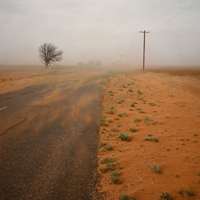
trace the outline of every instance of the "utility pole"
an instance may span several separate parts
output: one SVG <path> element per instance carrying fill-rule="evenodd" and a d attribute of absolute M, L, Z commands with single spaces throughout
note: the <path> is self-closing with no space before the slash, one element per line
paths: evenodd
<path fill-rule="evenodd" d="M 145 64 L 145 35 L 146 33 L 150 33 L 150 31 L 148 32 L 144 30 L 145 31 L 140 31 L 140 33 L 144 33 L 144 38 L 143 51 L 143 70 L 144 72 Z"/>
<path fill-rule="evenodd" d="M 122 65 L 122 57 L 123 55 L 121 53 L 121 67 Z"/>

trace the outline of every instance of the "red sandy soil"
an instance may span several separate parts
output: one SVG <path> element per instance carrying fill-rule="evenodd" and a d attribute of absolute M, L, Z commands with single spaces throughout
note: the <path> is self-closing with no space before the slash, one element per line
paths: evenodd
<path fill-rule="evenodd" d="M 121 184 L 115 184 L 111 182 L 109 171 L 105 173 L 101 173 L 100 185 L 98 186 L 99 192 L 104 199 L 112 200 L 119 199 L 119 196 L 123 193 L 134 196 L 138 200 L 153 200 L 158 199 L 161 194 L 158 191 L 166 193 L 167 191 L 174 200 L 183 199 L 200 199 L 200 178 L 197 174 L 200 169 L 200 72 L 176 71 L 166 71 L 162 74 L 161 71 L 150 72 L 129 72 L 125 75 L 121 74 L 110 76 L 106 85 L 104 98 L 102 104 L 103 110 L 102 115 L 102 119 L 106 119 L 107 126 L 100 126 L 100 136 L 101 144 L 106 143 L 113 146 L 113 150 L 103 152 L 103 145 L 98 154 L 100 167 L 105 167 L 105 164 L 101 164 L 100 161 L 106 156 L 116 159 L 119 164 L 123 166 L 120 170 Z M 117 137 L 120 132 L 128 133 L 130 137 L 130 142 L 122 141 Z M 182 196 L 177 192 L 184 187 L 187 191 L 194 190 L 194 196 L 188 196 L 184 191 Z M 150 133 L 152 138 L 156 137 L 159 142 L 143 141 Z M 161 174 L 155 173 L 151 168 L 156 163 L 161 169 Z M 130 127 L 134 127 L 138 130 L 135 133 L 130 131 Z M 123 115 L 122 117 L 116 116 L 120 113 L 126 113 L 127 117 Z M 114 114 L 106 113 L 113 107 Z M 116 127 L 117 132 L 111 131 L 111 127 Z M 135 118 L 140 118 L 141 122 L 134 122 Z M 130 107 L 133 102 L 137 102 L 134 107 Z M 151 106 L 149 102 L 153 102 L 157 105 Z M 139 108 L 146 113 L 139 113 Z M 145 123 L 145 116 L 150 119 Z M 127 91 L 132 87 L 132 92 Z M 112 123 L 107 121 L 112 118 Z M 139 89 L 142 94 L 137 93 Z M 119 105 L 120 100 L 124 100 Z M 117 124 L 122 125 L 117 128 Z M 122 88 L 124 84 L 126 88 Z M 119 118 L 118 120 L 113 118 Z M 123 89 L 123 91 L 118 90 Z"/>

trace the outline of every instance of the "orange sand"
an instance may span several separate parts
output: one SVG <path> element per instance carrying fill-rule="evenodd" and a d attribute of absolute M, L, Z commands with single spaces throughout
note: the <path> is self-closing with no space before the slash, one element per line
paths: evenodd
<path fill-rule="evenodd" d="M 157 191 L 164 192 L 168 192 L 175 199 L 200 199 L 200 176 L 197 176 L 197 171 L 200 171 L 200 103 L 199 99 L 200 95 L 200 79 L 192 77 L 192 75 L 188 76 L 170 73 L 138 72 L 134 74 L 110 76 L 105 89 L 105 94 L 102 104 L 103 108 L 102 117 L 106 117 L 106 120 L 112 119 L 111 123 L 107 122 L 108 126 L 100 126 L 100 141 L 113 146 L 113 150 L 105 152 L 100 149 L 98 156 L 100 160 L 106 156 L 114 158 L 123 166 L 120 170 L 121 184 L 117 184 L 111 183 L 109 172 L 104 173 L 98 172 L 101 174 L 100 185 L 98 186 L 99 192 L 103 198 L 110 200 L 118 199 L 123 192 L 127 194 L 132 195 L 139 200 L 153 200 L 158 199 L 161 194 Z M 116 138 L 120 132 L 128 133 L 131 138 L 130 142 L 122 141 Z M 186 190 L 194 190 L 195 196 L 181 195 L 177 193 L 184 185 Z M 161 169 L 161 174 L 158 174 L 149 168 L 156 163 Z M 154 139 L 155 136 L 159 142 L 144 141 L 143 138 L 147 138 L 150 133 Z M 116 133 L 110 130 L 111 127 L 115 127 L 119 123 L 121 125 Z M 120 120 L 115 120 L 118 114 L 127 112 L 127 117 L 118 117 Z M 149 125 L 145 123 L 144 116 L 148 116 L 151 120 Z M 113 105 L 114 109 L 114 114 L 106 114 Z M 129 129 L 134 126 L 138 131 L 132 133 Z M 140 118 L 141 122 L 133 122 L 136 117 Z M 136 108 L 140 108 L 146 113 L 140 113 Z M 128 92 L 129 87 L 132 87 L 133 92 Z M 132 102 L 137 102 L 134 107 L 131 107 Z M 154 106 L 149 105 L 149 102 L 155 102 Z M 113 91 L 113 96 L 110 95 L 109 91 Z M 157 121 L 154 126 L 152 119 Z M 100 167 L 106 165 L 98 163 Z M 115 103 L 124 100 L 121 104 Z M 139 89 L 143 94 L 138 94 Z M 128 86 L 124 89 L 122 85 Z M 130 85 L 132 81 L 135 85 Z M 128 109 L 133 108 L 133 112 Z M 195 132 L 198 136 L 194 136 Z M 123 89 L 123 91 L 118 90 Z"/>

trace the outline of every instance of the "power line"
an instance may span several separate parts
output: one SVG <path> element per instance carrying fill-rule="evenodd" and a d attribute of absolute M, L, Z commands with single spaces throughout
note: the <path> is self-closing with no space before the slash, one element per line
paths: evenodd
<path fill-rule="evenodd" d="M 171 10 L 178 4 L 183 0 L 181 0 L 179 1 L 175 4 L 168 10 L 157 18 L 150 24 L 152 24 L 163 16 Z"/>
<path fill-rule="evenodd" d="M 189 7 L 184 10 L 176 15 L 165 22 L 150 30 L 152 31 L 167 23 L 175 18 L 180 15 L 184 12 L 188 10 L 192 7 L 200 2 L 200 0 L 197 1 L 197 2 L 193 4 Z"/>

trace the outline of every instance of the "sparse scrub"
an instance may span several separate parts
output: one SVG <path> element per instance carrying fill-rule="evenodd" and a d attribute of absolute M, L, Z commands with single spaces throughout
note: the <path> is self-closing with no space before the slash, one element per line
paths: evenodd
<path fill-rule="evenodd" d="M 107 124 L 105 119 L 101 119 L 99 123 L 100 126 L 108 126 L 108 124 Z"/>
<path fill-rule="evenodd" d="M 100 173 L 104 173 L 108 171 L 114 171 L 117 164 L 117 162 L 113 163 L 108 164 L 108 162 L 105 167 L 99 167 L 99 170 L 102 172 Z"/>
<path fill-rule="evenodd" d="M 117 127 L 111 127 L 110 130 L 114 132 L 117 132 L 117 130 L 118 132 Z"/>
<path fill-rule="evenodd" d="M 153 106 L 157 105 L 153 102 L 149 102 L 148 104 L 152 106 Z"/>
<path fill-rule="evenodd" d="M 108 143 L 103 142 L 100 143 L 101 146 L 104 146 Z"/>
<path fill-rule="evenodd" d="M 114 111 L 112 110 L 110 110 L 106 113 L 109 114 L 114 114 Z"/>
<path fill-rule="evenodd" d="M 137 131 L 136 128 L 132 127 L 133 128 L 130 128 L 131 133 L 132 132 L 136 132 Z"/>
<path fill-rule="evenodd" d="M 111 91 L 109 91 L 109 93 L 114 93 Z"/>
<path fill-rule="evenodd" d="M 110 172 L 111 182 L 112 182 L 116 184 L 120 184 L 121 182 L 121 177 L 119 177 L 120 172 L 117 168 L 117 170 L 113 172 Z"/>
<path fill-rule="evenodd" d="M 120 113 L 116 116 L 121 117 L 122 117 L 124 116 Z"/>
<path fill-rule="evenodd" d="M 132 102 L 131 107 L 135 107 L 135 104 L 133 103 Z"/>
<path fill-rule="evenodd" d="M 164 122 L 162 121 L 158 122 L 161 124 L 164 124 Z"/>
<path fill-rule="evenodd" d="M 119 195 L 119 200 L 137 200 L 134 196 L 125 194 L 124 192 L 120 197 Z"/>
<path fill-rule="evenodd" d="M 140 122 L 141 121 L 140 118 L 135 118 L 134 122 Z"/>
<path fill-rule="evenodd" d="M 130 137 L 127 132 L 125 135 L 122 131 L 117 138 L 119 138 L 123 141 L 128 141 L 126 142 L 130 141 Z"/>
<path fill-rule="evenodd" d="M 145 113 L 145 112 L 140 110 L 139 113 Z"/>
<path fill-rule="evenodd" d="M 121 127 L 121 125 L 119 124 L 117 124 L 117 127 Z"/>
<path fill-rule="evenodd" d="M 160 200 L 164 199 L 168 200 L 172 200 L 173 199 L 169 194 L 168 192 L 164 193 L 165 192 L 160 192 L 162 193 L 160 197 L 162 199 L 157 199 Z"/>
<path fill-rule="evenodd" d="M 198 136 L 195 132 L 194 135 L 194 136 Z"/>
<path fill-rule="evenodd" d="M 119 91 L 123 91 L 123 89 L 119 89 Z"/>
<path fill-rule="evenodd" d="M 197 175 L 200 176 L 200 171 L 197 171 Z"/>
<path fill-rule="evenodd" d="M 115 120 L 119 120 L 119 118 L 114 118 Z"/>
<path fill-rule="evenodd" d="M 130 107 L 129 111 L 133 111 L 132 107 L 131 109 Z"/>
<path fill-rule="evenodd" d="M 192 190 L 189 191 L 185 189 L 185 186 L 183 186 L 183 188 L 185 192 L 188 196 L 194 196 L 194 191 Z"/>
<path fill-rule="evenodd" d="M 133 92 L 133 90 L 132 89 L 128 89 L 129 92 Z"/>
<path fill-rule="evenodd" d="M 139 90 L 138 89 L 138 94 L 142 94 L 143 93 Z"/>
<path fill-rule="evenodd" d="M 108 145 L 104 147 L 104 151 L 106 151 L 113 150 L 113 149 L 112 145 Z"/>
<path fill-rule="evenodd" d="M 159 166 L 155 163 L 153 164 L 155 165 L 149 168 L 151 169 L 155 172 L 159 174 L 161 173 L 161 171 L 160 166 Z"/>
<path fill-rule="evenodd" d="M 109 119 L 108 122 L 111 123 L 112 121 L 112 119 Z"/>
<path fill-rule="evenodd" d="M 124 88 L 126 88 L 126 86 L 124 85 L 121 86 Z"/>
<path fill-rule="evenodd" d="M 155 138 L 149 137 L 147 137 L 142 140 L 147 141 L 149 141 L 154 142 L 152 141 L 158 142 L 158 139 L 154 137 Z"/>
<path fill-rule="evenodd" d="M 141 110 L 141 108 L 137 108 L 137 110 Z"/>
<path fill-rule="evenodd" d="M 125 112 L 122 114 L 126 117 L 127 117 L 127 113 Z"/>

